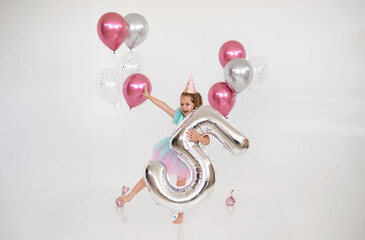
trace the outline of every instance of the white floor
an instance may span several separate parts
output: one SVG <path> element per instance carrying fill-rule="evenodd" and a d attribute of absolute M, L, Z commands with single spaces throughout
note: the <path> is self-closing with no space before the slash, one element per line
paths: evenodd
<path fill-rule="evenodd" d="M 114 196 L 111 189 L 91 188 L 86 191 L 75 192 L 72 196 L 54 202 L 43 202 L 40 195 L 37 203 L 23 202 L 19 198 L 11 207 L 4 210 L 9 218 L 13 212 L 13 219 L 9 219 L 9 225 L 1 235 L 6 239 L 121 239 L 227 239 L 293 239 L 291 221 L 284 206 L 279 203 L 268 203 L 261 200 L 242 196 L 236 196 L 237 203 L 235 207 L 225 207 L 225 196 L 212 194 L 211 198 L 201 207 L 185 214 L 184 224 L 180 225 L 172 225 L 172 216 L 169 211 L 155 204 L 145 189 L 131 203 L 121 208 L 114 207 Z"/>
<path fill-rule="evenodd" d="M 244 156 L 251 160 L 232 161 L 236 203 L 235 208 L 227 208 L 224 203 L 230 191 L 224 192 L 228 187 L 224 161 L 217 161 L 217 168 L 221 174 L 216 183 L 216 189 L 205 203 L 198 208 L 185 214 L 183 225 L 172 225 L 172 217 L 169 211 L 155 204 L 145 188 L 132 202 L 119 209 L 113 204 L 121 189 L 121 183 L 116 183 L 112 186 L 96 185 L 77 163 L 66 162 L 68 166 L 64 168 L 54 162 L 41 161 L 40 163 L 32 162 L 32 166 L 20 165 L 15 161 L 5 162 L 2 166 L 0 186 L 2 190 L 0 201 L 0 239 L 9 240 L 71 240 L 86 239 L 90 240 L 151 239 L 252 239 L 341 240 L 345 239 L 360 240 L 365 236 L 364 222 L 364 187 L 363 162 L 359 157 L 363 151 L 361 138 L 349 137 L 322 139 L 319 135 L 308 138 L 300 138 L 304 142 L 312 142 L 311 152 L 300 152 L 301 145 L 293 141 L 272 149 L 267 145 L 267 149 L 273 154 L 271 159 L 255 159 L 251 154 L 261 151 L 250 151 Z M 109 177 L 101 170 L 93 173 L 92 177 L 101 180 Z M 283 159 L 277 152 L 286 147 L 288 151 Z M 314 153 L 322 151 L 328 152 L 321 158 L 315 157 Z M 126 178 L 127 184 L 135 183 L 135 179 Z M 343 146 L 339 149 L 332 146 Z"/>
<path fill-rule="evenodd" d="M 263 199 L 255 199 L 248 196 L 236 195 L 236 206 L 231 208 L 225 206 L 225 199 L 227 195 L 212 194 L 210 198 L 199 208 L 186 213 L 183 225 L 172 225 L 172 216 L 170 212 L 154 203 L 150 197 L 148 191 L 144 190 L 130 203 L 122 208 L 118 208 L 114 206 L 115 189 L 92 187 L 86 189 L 74 189 L 74 193 L 66 196 L 58 195 L 58 199 L 49 201 L 46 195 L 52 194 L 57 197 L 56 188 L 42 195 L 29 195 L 28 199 L 24 196 L 13 199 L 12 205 L 8 204 L 7 208 L 2 210 L 2 217 L 8 217 L 2 226 L 1 239 L 86 239 L 90 240 L 97 239 L 157 239 L 161 240 L 168 239 L 277 239 L 345 239 L 341 229 L 332 229 L 331 219 L 320 217 L 321 213 L 307 208 L 286 204 L 285 199 L 281 201 L 270 201 Z M 360 233 L 355 232 L 352 239 L 358 239 Z"/>

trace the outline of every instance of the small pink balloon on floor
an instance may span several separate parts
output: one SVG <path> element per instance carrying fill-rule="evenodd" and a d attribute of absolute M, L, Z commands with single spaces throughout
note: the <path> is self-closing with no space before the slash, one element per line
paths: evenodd
<path fill-rule="evenodd" d="M 231 40 L 232 41 L 228 41 L 222 45 L 219 51 L 219 59 L 221 66 L 222 64 L 223 69 L 227 63 L 233 59 L 238 58 L 244 58 L 246 57 L 246 53 L 245 49 L 241 43 L 237 41 Z"/>
<path fill-rule="evenodd" d="M 234 189 L 233 191 L 232 189 L 229 197 L 227 197 L 226 201 L 226 205 L 230 207 L 234 206 L 236 202 L 235 198 L 233 196 Z"/>
<path fill-rule="evenodd" d="M 122 45 L 125 40 L 127 36 L 128 30 L 128 26 L 126 22 L 122 16 L 120 14 L 112 12 L 108 12 L 110 13 L 106 13 L 102 16 L 100 18 L 97 24 L 97 32 L 101 41 L 108 47 L 112 50 L 115 51 Z"/>
<path fill-rule="evenodd" d="M 218 82 L 211 87 L 208 93 L 208 100 L 211 107 L 216 110 L 224 116 L 227 117 L 227 116 L 232 109 L 235 103 L 236 97 L 236 95 L 234 91 L 229 87 L 227 83 L 223 82 Z"/>
<path fill-rule="evenodd" d="M 150 94 L 152 90 L 152 86 L 150 81 L 146 76 L 142 74 L 137 73 L 129 76 L 125 81 L 123 85 L 123 94 L 125 99 L 127 103 L 131 109 L 141 104 L 147 100 L 143 95 L 144 89 L 147 84 L 147 90 Z"/>

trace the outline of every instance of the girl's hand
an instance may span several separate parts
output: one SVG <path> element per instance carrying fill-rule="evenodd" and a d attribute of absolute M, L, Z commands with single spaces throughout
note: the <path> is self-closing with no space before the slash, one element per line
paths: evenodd
<path fill-rule="evenodd" d="M 195 130 L 189 130 L 187 133 L 189 141 L 196 142 L 202 141 L 201 140 L 202 136 Z"/>
<path fill-rule="evenodd" d="M 147 85 L 145 85 L 144 89 L 144 93 L 141 94 L 145 97 L 145 98 L 150 99 L 151 95 L 148 93 L 147 89 Z"/>

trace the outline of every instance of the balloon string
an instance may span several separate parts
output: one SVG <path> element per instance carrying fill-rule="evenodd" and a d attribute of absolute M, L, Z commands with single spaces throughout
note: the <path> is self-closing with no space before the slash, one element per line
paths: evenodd
<path fill-rule="evenodd" d="M 126 124 L 126 120 L 129 114 L 129 109 L 125 115 L 122 102 L 120 100 L 121 117 L 121 133 L 120 137 L 121 153 L 121 180 L 122 184 L 124 183 L 125 179 L 125 167 L 126 169 L 125 155 L 126 151 L 124 150 L 126 149 L 125 144 L 125 134 Z"/>
<path fill-rule="evenodd" d="M 242 106 L 245 107 L 246 102 L 247 102 L 250 91 L 248 88 L 246 91 L 244 91 L 242 95 L 243 95 L 242 98 L 243 96 Z M 233 110 L 234 118 L 236 115 L 236 108 L 234 108 Z M 233 189 L 233 187 L 231 184 L 232 188 L 230 189 Z M 232 169 L 229 170 L 232 171 Z M 241 98 L 240 96 L 239 98 Z M 232 157 L 232 154 L 231 155 Z"/>
<path fill-rule="evenodd" d="M 117 53 L 116 55 L 115 50 L 112 56 L 112 60 L 113 58 L 114 63 L 117 63 Z"/>
<path fill-rule="evenodd" d="M 229 162 L 228 168 L 229 178 L 229 184 L 231 190 L 233 187 L 233 182 L 232 167 L 232 153 L 230 153 Z"/>
<path fill-rule="evenodd" d="M 232 155 L 234 154 L 230 153 L 229 160 L 228 170 L 229 178 L 229 183 L 230 189 L 233 189 L 233 182 L 232 165 Z M 235 120 L 236 114 L 236 110 L 237 108 L 235 104 L 233 107 L 233 108 L 231 120 L 231 122 L 233 125 Z"/>
<path fill-rule="evenodd" d="M 233 154 L 231 152 L 229 159 L 228 171 L 229 175 L 229 183 L 230 189 L 233 189 L 233 181 L 232 164 L 233 166 L 232 160 L 232 156 Z M 236 119 L 236 114 L 237 110 L 236 103 L 233 107 L 231 118 L 231 122 L 234 126 L 234 123 Z M 244 91 L 242 95 L 243 95 L 243 99 L 242 103 L 243 107 L 247 101 L 248 97 L 250 91 L 248 90 L 246 91 Z M 238 103 L 240 98 L 241 98 L 239 94 L 239 96 L 237 101 Z"/>
<path fill-rule="evenodd" d="M 246 103 L 249 95 L 251 91 L 251 89 L 247 89 L 247 91 L 245 91 L 245 93 L 243 103 Z"/>
<path fill-rule="evenodd" d="M 130 52 L 127 57 L 127 63 L 129 64 L 130 63 L 130 59 L 131 59 L 133 52 L 132 54 L 132 49 L 130 49 Z"/>

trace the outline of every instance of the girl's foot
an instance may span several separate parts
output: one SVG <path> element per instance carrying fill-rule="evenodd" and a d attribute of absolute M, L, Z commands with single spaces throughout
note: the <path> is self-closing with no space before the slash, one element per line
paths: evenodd
<path fill-rule="evenodd" d="M 181 224 L 183 221 L 183 213 L 179 213 L 177 218 L 172 222 L 175 224 Z"/>
<path fill-rule="evenodd" d="M 117 207 L 123 207 L 125 203 L 130 202 L 135 195 L 133 192 L 129 193 L 128 195 L 124 196 L 120 196 L 116 199 L 115 204 L 116 202 Z"/>

